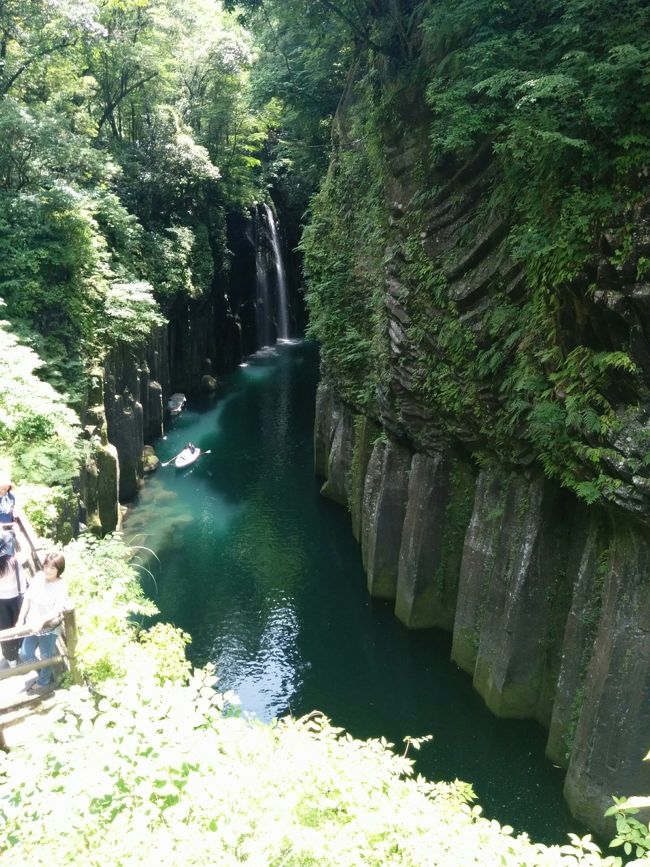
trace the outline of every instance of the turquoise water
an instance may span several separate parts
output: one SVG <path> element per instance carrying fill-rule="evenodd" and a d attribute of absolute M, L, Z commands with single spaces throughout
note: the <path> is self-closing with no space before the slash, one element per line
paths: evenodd
<path fill-rule="evenodd" d="M 562 841 L 567 830 L 577 830 L 561 798 L 562 774 L 544 758 L 545 732 L 534 723 L 498 720 L 489 713 L 472 687 L 470 678 L 449 661 L 450 636 L 438 631 L 409 632 L 395 620 L 390 605 L 368 599 L 359 551 L 346 510 L 319 496 L 320 482 L 313 477 L 312 429 L 318 368 L 317 348 L 311 343 L 294 343 L 263 350 L 223 380 L 223 389 L 214 400 L 191 404 L 156 448 L 161 460 L 171 459 L 189 440 L 211 452 L 185 471 L 162 467 L 148 482 L 125 526 L 126 538 L 155 550 L 160 561 L 149 562 L 155 581 L 144 575 L 145 588 L 160 608 L 162 618 L 191 633 L 190 657 L 195 664 L 216 663 L 221 689 L 235 689 L 245 710 L 265 720 L 290 712 L 297 716 L 317 708 L 357 737 L 384 736 L 401 748 L 403 736 L 433 734 L 435 740 L 414 754 L 420 771 L 435 779 L 463 779 L 473 784 L 485 814 L 545 842 Z"/>

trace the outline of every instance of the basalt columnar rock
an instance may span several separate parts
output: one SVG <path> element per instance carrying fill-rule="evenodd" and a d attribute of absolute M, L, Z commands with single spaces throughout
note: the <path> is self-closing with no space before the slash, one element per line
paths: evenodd
<path fill-rule="evenodd" d="M 88 444 L 88 451 L 85 463 L 82 469 L 80 481 L 80 495 L 83 506 L 84 523 L 92 532 L 102 535 L 109 533 L 118 528 L 120 523 L 119 498 L 119 461 L 116 447 L 108 442 L 106 419 L 104 405 L 104 369 L 96 368 L 90 376 L 89 405 L 84 413 L 84 434 Z"/>
<path fill-rule="evenodd" d="M 616 168 L 610 141 L 588 138 L 595 160 L 586 173 L 576 161 L 576 189 L 559 183 L 547 201 L 542 187 L 532 204 L 525 173 L 516 189 L 511 179 L 528 157 L 508 150 L 526 102 L 500 104 L 507 76 L 485 77 L 470 88 L 471 72 L 456 59 L 471 53 L 482 38 L 475 29 L 469 47 L 462 24 L 455 35 L 432 3 L 430 25 L 393 33 L 405 53 L 363 58 L 360 52 L 335 116 L 331 170 L 311 209 L 316 228 L 304 241 L 314 331 L 320 339 L 323 380 L 317 408 L 317 471 L 326 478 L 323 491 L 349 507 L 372 593 L 395 601 L 395 615 L 411 628 L 440 626 L 453 632 L 452 656 L 496 715 L 536 719 L 549 729 L 547 754 L 567 769 L 566 796 L 573 812 L 607 837 L 613 827 L 602 817 L 613 795 L 650 794 L 650 764 L 641 761 L 650 748 L 649 580 L 647 564 L 650 542 L 650 193 L 645 167 L 622 179 L 617 206 L 606 211 Z M 597 218 L 583 216 L 604 201 Z"/>
<path fill-rule="evenodd" d="M 581 710 L 578 718 L 565 785 L 565 794 L 574 814 L 588 824 L 598 827 L 601 814 L 610 804 L 609 795 L 646 795 L 650 789 L 650 768 L 643 758 L 647 753 L 650 721 L 650 539 L 616 517 L 609 539 L 609 555 L 605 569 L 600 617 L 584 684 Z"/>
<path fill-rule="evenodd" d="M 268 220 L 261 220 L 262 209 L 270 215 L 270 206 L 256 206 L 249 215 L 229 215 L 226 227 L 230 260 L 228 267 L 219 259 L 223 252 L 217 243 L 214 252 L 214 279 L 198 298 L 177 297 L 167 311 L 168 324 L 153 331 L 142 345 L 121 344 L 112 349 L 94 376 L 95 386 L 91 385 L 82 423 L 91 447 L 81 481 L 81 496 L 87 525 L 102 535 L 119 526 L 118 501 L 129 501 L 137 494 L 145 473 L 155 466 L 155 458 L 143 459 L 143 448 L 163 436 L 168 398 L 175 391 L 191 394 L 215 395 L 219 388 L 218 374 L 236 366 L 246 354 L 252 353 L 265 343 L 259 326 L 260 314 L 274 334 L 275 307 L 271 296 L 267 309 L 260 311 L 259 275 L 256 269 L 259 249 L 271 249 Z M 264 259 L 269 274 L 277 271 L 277 257 L 282 256 L 276 224 L 275 249 Z M 287 269 L 292 308 L 297 294 L 296 269 L 292 263 Z"/>
<path fill-rule="evenodd" d="M 395 615 L 407 626 L 412 628 L 439 627 L 451 630 L 456 608 L 460 558 L 462 543 L 471 509 L 471 495 L 474 474 L 468 463 L 449 451 L 432 456 L 416 453 L 412 458 L 409 478 L 406 511 L 403 524 L 400 550 Z"/>
<path fill-rule="evenodd" d="M 374 446 L 367 465 L 363 499 L 361 527 L 361 547 L 364 566 L 366 571 L 369 594 L 373 597 L 392 600 L 396 597 L 403 523 L 406 509 L 409 476 L 412 453 L 398 443 L 378 441 Z"/>
<path fill-rule="evenodd" d="M 650 789 L 650 767 L 642 762 L 650 723 L 650 583 L 647 579 L 650 541 L 643 526 L 629 526 L 601 509 L 589 508 L 533 468 L 523 471 L 492 464 L 475 471 L 467 459 L 452 450 L 425 453 L 386 437 L 377 425 L 337 399 L 329 386 L 320 384 L 314 440 L 318 474 L 328 479 L 321 489 L 351 510 L 372 595 L 395 601 L 395 614 L 410 628 L 438 626 L 453 632 L 452 658 L 472 677 L 476 688 L 496 715 L 536 719 L 549 729 L 547 753 L 555 763 L 568 767 L 565 792 L 573 813 L 593 829 L 612 834 L 603 814 L 613 795 L 642 794 Z"/>
<path fill-rule="evenodd" d="M 164 395 L 169 395 L 170 379 L 166 328 L 152 334 L 147 345 L 139 349 L 122 346 L 110 352 L 102 367 L 95 368 L 91 376 L 86 408 L 82 418 L 85 435 L 91 445 L 81 476 L 81 498 L 84 509 L 86 526 L 103 536 L 120 526 L 119 502 L 132 499 L 141 485 L 144 473 L 143 447 L 163 435 L 164 411 Z"/>
<path fill-rule="evenodd" d="M 122 346 L 112 352 L 104 363 L 104 400 L 108 441 L 117 449 L 120 467 L 119 480 L 119 496 L 122 501 L 132 499 L 139 489 L 143 475 L 142 453 L 145 442 L 145 418 L 149 423 L 149 428 L 146 432 L 148 438 L 162 435 L 162 390 L 156 380 L 152 381 L 150 367 L 128 347 Z"/>

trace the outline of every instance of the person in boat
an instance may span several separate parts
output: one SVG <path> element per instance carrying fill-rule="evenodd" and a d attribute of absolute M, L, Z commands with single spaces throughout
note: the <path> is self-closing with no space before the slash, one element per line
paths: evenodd
<path fill-rule="evenodd" d="M 55 655 L 57 638 L 60 634 L 64 611 L 71 607 L 66 583 L 62 577 L 65 567 L 65 556 L 60 553 L 50 553 L 44 558 L 42 571 L 37 572 L 25 594 L 18 620 L 19 625 L 25 625 L 35 633 L 24 638 L 20 652 L 21 662 L 34 662 L 37 648 L 41 660 L 48 659 Z M 39 670 L 37 680 L 26 689 L 30 693 L 40 693 L 48 690 L 54 678 L 53 667 L 46 667 Z"/>
<path fill-rule="evenodd" d="M 197 449 L 197 448 L 194 444 L 190 442 L 187 446 L 186 448 L 192 455 L 196 453 Z"/>
<path fill-rule="evenodd" d="M 26 583 L 24 575 L 15 553 L 15 541 L 13 533 L 10 529 L 0 530 L 0 629 L 10 629 L 14 627 L 18 620 L 26 587 Z M 16 663 L 21 643 L 20 639 L 10 639 L 0 643 L 2 654 L 7 663 Z"/>

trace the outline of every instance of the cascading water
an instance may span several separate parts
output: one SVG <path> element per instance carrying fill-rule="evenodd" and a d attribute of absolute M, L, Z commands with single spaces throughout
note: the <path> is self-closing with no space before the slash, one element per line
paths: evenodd
<path fill-rule="evenodd" d="M 277 281 L 277 324 L 278 338 L 283 339 L 289 338 L 289 308 L 286 275 L 279 240 L 275 216 L 269 205 L 263 204 L 269 228 L 272 249 Z"/>
<path fill-rule="evenodd" d="M 258 341 L 261 346 L 268 346 L 274 342 L 273 337 L 271 309 L 271 301 L 269 289 L 266 258 L 263 243 L 263 234 L 261 214 L 256 209 L 255 214 L 255 256 L 256 278 L 256 321 Z"/>

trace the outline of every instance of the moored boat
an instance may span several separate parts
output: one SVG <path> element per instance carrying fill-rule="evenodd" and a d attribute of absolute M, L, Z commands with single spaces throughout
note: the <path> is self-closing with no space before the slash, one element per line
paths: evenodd
<path fill-rule="evenodd" d="M 185 407 L 186 401 L 186 396 L 182 393 L 173 393 L 168 400 L 168 410 L 172 416 L 179 415 Z"/>

